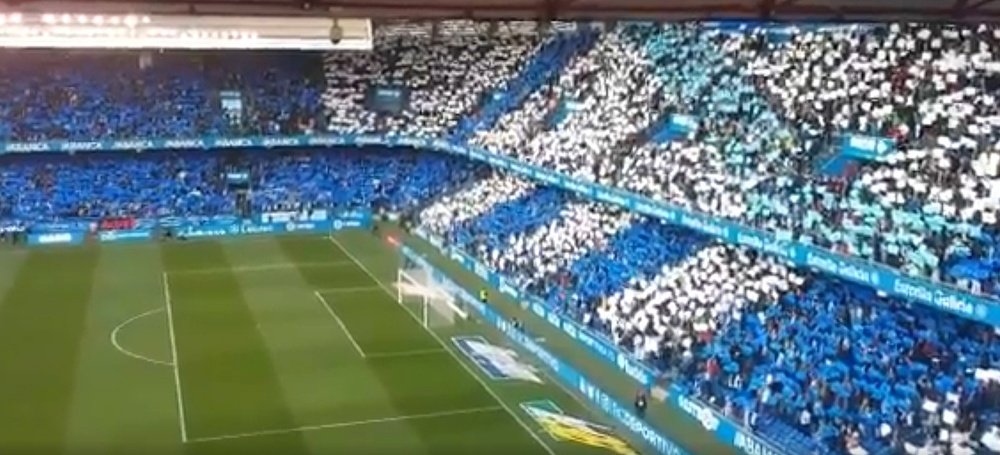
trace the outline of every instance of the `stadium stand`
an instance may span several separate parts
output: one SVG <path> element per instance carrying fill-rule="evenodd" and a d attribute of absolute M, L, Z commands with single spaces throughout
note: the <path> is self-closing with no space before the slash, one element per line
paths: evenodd
<path fill-rule="evenodd" d="M 979 378 L 981 370 L 996 367 L 1000 357 L 996 329 L 876 295 L 868 289 L 793 270 L 744 249 L 714 244 L 695 234 L 594 204 L 565 199 L 561 204 L 552 204 L 553 196 L 509 177 L 503 185 L 492 180 L 439 200 L 420 213 L 421 226 L 467 250 L 515 282 L 596 329 L 658 368 L 669 372 L 677 385 L 751 428 L 788 453 L 934 453 L 935 448 L 947 447 L 955 453 L 982 448 L 978 443 L 999 421 L 1000 384 Z"/>
<path fill-rule="evenodd" d="M 972 453 L 969 442 L 981 440 L 984 432 L 997 422 L 997 382 L 982 381 L 975 370 L 997 363 L 996 333 L 993 328 L 943 315 L 900 301 L 877 296 L 871 290 L 818 277 L 811 277 L 795 292 L 784 293 L 775 300 L 752 302 L 746 308 L 749 317 L 738 318 L 714 333 L 684 377 L 693 392 L 734 416 L 792 453 L 934 453 L 944 449 L 954 453 Z"/>
<path fill-rule="evenodd" d="M 955 210 L 928 211 L 918 205 L 953 184 L 967 185 L 964 198 L 988 195 L 996 172 L 988 173 L 993 140 L 982 141 L 982 153 L 942 125 L 922 130 L 939 152 L 916 152 L 919 136 L 909 138 L 892 129 L 862 130 L 865 119 L 835 127 L 796 120 L 794 100 L 839 94 L 824 78 L 838 76 L 844 89 L 864 87 L 851 72 L 880 72 L 870 78 L 890 80 L 915 59 L 892 57 L 892 46 L 901 46 L 917 56 L 932 88 L 937 74 L 938 94 L 927 90 L 908 105 L 940 104 L 944 112 L 956 111 L 955 130 L 975 115 L 954 101 L 979 96 L 947 73 L 978 66 L 977 90 L 993 86 L 987 73 L 992 28 L 889 27 L 812 31 L 777 38 L 766 32 L 731 35 L 693 26 L 618 27 L 599 39 L 593 50 L 571 61 L 556 87 L 538 89 L 519 110 L 506 114 L 492 131 L 479 131 L 472 140 L 493 150 L 586 179 L 615 184 L 701 210 L 777 230 L 852 254 L 883 261 L 911 273 L 943 278 L 941 266 L 952 263 L 958 251 L 982 267 L 993 247 L 972 240 L 973 234 L 991 230 L 995 220 L 981 214 L 958 220 L 962 227 L 932 229 L 897 214 L 909 203 L 911 216 L 923 221 Z M 574 258 L 555 281 L 557 288 L 535 290 L 551 300 L 567 299 L 582 307 L 582 320 L 661 368 L 678 368 L 676 382 L 790 453 L 988 453 L 1000 419 L 997 412 L 1000 384 L 979 374 L 1000 367 L 996 329 L 879 296 L 868 289 L 789 269 L 732 247 L 707 246 L 689 233 L 660 232 L 651 224 L 632 220 L 645 241 L 628 242 L 627 228 L 618 248 L 614 240 L 582 254 L 566 248 Z M 814 168 L 837 149 L 843 134 L 885 134 L 894 139 L 895 152 L 884 160 L 852 160 L 850 172 L 832 175 Z M 501 237 L 495 241 L 516 246 L 499 253 L 478 250 L 480 259 L 526 283 L 547 272 L 539 265 L 557 261 Z M 645 117 L 629 123 L 655 133 L 633 141 L 611 122 L 587 123 L 605 112 L 624 113 L 642 109 Z M 696 129 L 687 134 L 657 135 L 669 111 L 698 117 Z M 659 75 L 665 88 L 658 89 L 644 78 L 629 80 L 627 71 L 648 71 Z M 872 112 L 863 88 L 856 99 L 840 100 L 862 112 Z M 877 62 L 852 65 L 852 48 L 861 48 Z M 886 93 L 878 98 L 903 110 L 909 101 Z M 575 109 L 554 122 L 568 92 Z M 953 61 L 966 49 L 986 49 L 962 64 Z M 648 245 L 679 245 L 687 249 L 658 252 Z M 919 127 L 896 120 L 895 129 L 910 132 Z M 642 36 L 647 54 L 632 54 Z M 541 230 L 519 235 L 537 243 Z M 623 96 L 604 88 L 628 85 Z M 831 100 L 826 114 L 845 110 Z M 910 175 L 922 189 L 906 189 Z M 657 72 L 655 62 L 674 62 Z M 781 84 L 799 84 L 781 93 Z M 581 145 L 575 138 L 597 138 Z"/>
<path fill-rule="evenodd" d="M 661 110 L 656 104 L 661 99 L 658 81 L 650 76 L 653 66 L 633 41 L 632 36 L 624 27 L 619 27 L 600 36 L 592 48 L 569 62 L 556 83 L 543 86 L 530 95 L 522 107 L 501 117 L 494 129 L 477 132 L 472 142 L 500 153 L 514 153 L 516 157 L 541 166 L 604 183 L 612 183 L 614 158 L 655 120 Z"/>
<path fill-rule="evenodd" d="M 801 123 L 824 137 L 854 131 L 893 139 L 896 149 L 874 159 L 859 160 L 857 174 L 840 199 L 818 211 L 826 225 L 813 230 L 829 244 L 842 244 L 851 253 L 877 259 L 907 271 L 961 282 L 966 286 L 995 293 L 997 265 L 991 253 L 995 245 L 998 201 L 997 111 L 994 93 L 999 85 L 993 53 L 1000 33 L 996 27 L 905 24 L 893 24 L 875 29 L 859 28 L 824 34 L 804 33 L 749 61 L 756 85 L 791 122 Z M 797 196 L 782 188 L 777 197 Z M 834 230 L 847 230 L 840 240 Z"/>
<path fill-rule="evenodd" d="M 451 21 L 440 25 L 429 22 L 381 27 L 376 36 L 376 51 L 369 53 L 334 53 L 326 57 L 327 88 L 323 95 L 323 102 L 329 114 L 329 131 L 345 133 L 381 133 L 425 137 L 443 137 L 457 127 L 463 116 L 472 113 L 522 68 L 538 46 L 541 38 L 534 23 L 501 23 L 492 29 L 487 22 Z M 375 106 L 372 97 L 381 90 L 391 97 L 406 98 L 408 106 Z"/>
<path fill-rule="evenodd" d="M 998 271 L 995 249 L 997 155 L 993 150 L 995 68 L 990 52 L 998 34 L 994 27 L 900 25 L 801 30 L 779 35 L 763 29 L 750 33 L 725 33 L 707 26 L 669 24 L 661 26 L 625 24 L 602 36 L 595 49 L 571 62 L 555 87 L 538 89 L 519 110 L 508 113 L 492 129 L 478 132 L 472 142 L 498 152 L 582 178 L 616 186 L 781 233 L 790 237 L 897 267 L 906 272 L 957 283 L 976 292 L 994 292 Z M 883 135 L 893 146 L 880 156 L 863 158 L 844 153 L 844 139 L 879 141 L 865 134 Z M 688 132 L 669 128 L 675 113 L 698 119 Z M 565 105 L 571 105 L 563 120 L 552 125 L 551 118 Z"/>
<path fill-rule="evenodd" d="M 228 168 L 238 168 L 251 173 L 250 200 L 256 212 L 279 210 L 300 210 L 307 207 L 330 208 L 376 207 L 396 211 L 411 210 L 471 178 L 477 168 L 461 160 L 427 152 L 373 149 L 340 150 L 307 150 L 272 152 L 237 152 L 224 155 L 194 151 L 178 153 L 159 152 L 125 157 L 119 153 L 82 155 L 73 157 L 26 155 L 0 157 L 0 221 L 25 223 L 117 217 L 161 217 L 235 215 L 235 198 L 222 177 Z"/>
<path fill-rule="evenodd" d="M 131 53 L 120 54 L 42 51 L 8 50 L 3 57 L 19 63 L 17 69 L 9 66 L 0 71 L 0 95 L 6 101 L 0 110 L 0 137 L 7 141 L 26 141 L 56 139 L 87 140 L 109 139 L 192 138 L 212 135 L 255 134 L 288 134 L 312 131 L 324 116 L 319 98 L 322 81 L 321 67 L 314 57 L 308 55 L 284 54 L 265 56 L 234 53 L 211 54 L 165 53 L 144 61 Z M 236 121 L 225 110 L 218 97 L 225 91 L 238 92 L 245 101 L 243 121 Z"/>
<path fill-rule="evenodd" d="M 0 136 L 7 140 L 185 137 L 209 135 L 373 132 L 465 141 L 517 159 L 750 225 L 980 292 L 1000 295 L 1000 258 L 996 245 L 1000 191 L 996 56 L 1000 30 L 994 26 L 913 24 L 725 30 L 702 24 L 619 24 L 607 30 L 574 27 L 540 32 L 533 24 L 459 22 L 437 27 L 427 24 L 394 25 L 378 31 L 376 52 L 325 57 L 162 55 L 141 66 L 133 56 L 100 56 L 19 51 L 7 57 L 19 63 L 0 70 Z M 254 209 L 371 205 L 394 210 L 418 210 L 418 223 L 655 366 L 682 388 L 791 454 L 1000 453 L 1000 331 L 776 262 L 679 228 L 429 152 L 339 149 L 214 155 L 197 152 L 134 155 L 0 156 L 0 220 L 26 223 L 112 216 L 184 216 L 232 214 L 236 208 L 219 175 L 234 163 L 251 170 Z M 222 91 L 239 91 L 248 111 L 234 120 L 217 98 Z"/>

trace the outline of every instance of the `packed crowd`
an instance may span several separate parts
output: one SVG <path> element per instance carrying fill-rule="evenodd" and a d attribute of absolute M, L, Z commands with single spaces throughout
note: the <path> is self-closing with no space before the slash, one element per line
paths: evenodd
<path fill-rule="evenodd" d="M 464 161 L 428 152 L 371 149 L 340 150 L 310 150 L 208 154 L 203 152 L 153 153 L 134 156 L 115 154 L 95 154 L 70 157 L 29 155 L 0 157 L 0 222 L 32 223 L 65 220 L 117 217 L 155 218 L 173 216 L 200 216 L 231 215 L 236 213 L 236 191 L 228 186 L 225 177 L 226 171 L 234 169 L 250 173 L 249 200 L 255 212 L 289 208 L 373 207 L 395 211 L 411 210 L 470 179 L 478 168 Z"/>
<path fill-rule="evenodd" d="M 875 295 L 874 291 L 819 277 L 798 278 L 796 292 L 784 292 L 776 298 L 747 302 L 746 316 L 734 318 L 711 335 L 682 376 L 690 391 L 762 433 L 781 447 L 790 447 L 794 453 L 989 453 L 982 437 L 1000 422 L 1000 385 L 994 376 L 1000 357 L 996 329 Z"/>
<path fill-rule="evenodd" d="M 595 49 L 570 62 L 557 84 L 536 90 L 520 108 L 506 114 L 494 128 L 478 132 L 472 142 L 532 163 L 780 232 L 845 253 L 883 262 L 912 274 L 955 282 L 977 291 L 994 292 L 1000 273 L 1000 260 L 994 256 L 1000 184 L 996 102 L 1000 64 L 994 55 L 1000 30 L 993 26 L 891 25 L 793 31 L 778 38 L 767 29 L 744 33 L 724 33 L 709 27 L 688 24 L 646 25 L 628 24 L 604 34 Z M 867 135 L 891 138 L 894 147 L 878 156 L 853 160 L 843 174 L 827 175 L 817 171 L 838 150 L 845 135 Z M 654 142 L 674 114 L 691 115 L 697 123 L 685 134 Z M 573 104 L 565 120 L 553 125 L 549 118 L 565 104 Z"/>
<path fill-rule="evenodd" d="M 4 51 L 8 61 L 19 61 L 18 68 L 8 66 L 0 70 L 0 95 L 5 101 L 0 108 L 0 138 L 5 141 L 33 141 L 57 139 L 82 140 L 152 138 L 195 138 L 214 135 L 254 134 L 289 134 L 309 131 L 323 121 L 323 110 L 319 100 L 322 86 L 320 63 L 313 57 L 296 55 L 252 56 L 241 54 L 168 53 L 151 55 L 36 51 Z M 241 106 L 227 105 L 224 101 L 228 92 Z"/>
<path fill-rule="evenodd" d="M 329 130 L 344 133 L 380 133 L 427 137 L 444 137 L 456 128 L 463 117 L 471 114 L 508 80 L 518 73 L 538 47 L 542 36 L 538 34 L 534 23 L 503 22 L 492 24 L 469 21 L 448 21 L 438 24 L 429 22 L 381 26 L 376 35 L 374 52 L 329 54 L 325 67 L 327 88 L 323 95 L 323 102 L 329 114 Z M 395 108 L 379 106 L 375 99 L 380 91 L 391 97 L 405 98 Z"/>
<path fill-rule="evenodd" d="M 9 102 L 0 108 L 0 137 L 9 140 L 181 137 L 234 134 L 284 134 L 317 131 L 374 132 L 465 140 L 540 165 L 782 233 L 848 254 L 876 260 L 910 273 L 957 283 L 978 292 L 1000 293 L 1000 256 L 995 249 L 1000 192 L 1000 161 L 994 93 L 1000 85 L 995 50 L 1000 30 L 991 26 L 898 24 L 794 30 L 777 38 L 766 27 L 732 34 L 699 24 L 619 24 L 598 34 L 599 27 L 566 27 L 543 30 L 533 23 L 448 21 L 388 25 L 377 30 L 375 53 L 331 53 L 324 62 L 308 55 L 102 54 L 8 51 L 22 66 L 0 71 L 0 91 Z M 849 175 L 828 176 L 814 171 L 838 149 L 842 136 L 862 133 L 891 138 L 895 145 L 877 156 L 851 163 Z M 689 116 L 695 123 L 680 134 L 664 136 L 676 115 Z M 384 96 L 402 98 L 396 109 L 384 109 L 374 99 Z"/>
<path fill-rule="evenodd" d="M 1000 30 L 995 27 L 893 24 L 880 30 L 856 29 L 828 35 L 804 34 L 788 45 L 750 61 L 759 88 L 781 104 L 780 112 L 794 121 L 802 121 L 830 135 L 850 130 L 890 137 L 898 143 L 897 151 L 862 166 L 845 199 L 853 207 L 837 206 L 818 210 L 823 219 L 855 219 L 857 225 L 874 225 L 883 233 L 859 232 L 860 244 L 873 242 L 881 247 L 859 252 L 918 273 L 970 280 L 970 286 L 993 286 L 997 271 L 992 256 L 995 240 L 1000 183 L 998 171 L 1000 135 L 993 130 L 1000 125 L 994 95 L 1000 84 L 997 74 L 1000 65 L 995 56 Z M 786 77 L 799 82 L 797 87 L 779 81 Z M 851 59 L 846 73 L 834 70 L 846 64 Z"/>
<path fill-rule="evenodd" d="M 876 295 L 873 291 L 791 269 L 744 249 L 714 244 L 697 234 L 619 211 L 615 208 L 554 195 L 513 177 L 493 177 L 437 200 L 419 213 L 419 226 L 469 252 L 525 289 L 631 350 L 637 356 L 668 372 L 678 386 L 747 426 L 787 453 L 888 453 L 990 453 L 1000 419 L 1000 337 L 996 329 Z"/>
<path fill-rule="evenodd" d="M 16 52 L 17 65 L 0 70 L 0 137 L 8 141 L 296 133 L 326 130 L 345 133 L 372 132 L 463 140 L 527 162 L 767 229 L 921 275 L 1000 295 L 1000 256 L 995 241 L 1000 200 L 1000 118 L 995 97 L 1000 86 L 997 27 L 906 24 L 793 30 L 779 37 L 765 28 L 730 34 L 699 24 L 619 24 L 598 34 L 597 28 L 539 31 L 534 24 L 456 22 L 435 26 L 425 22 L 380 29 L 373 54 L 331 54 L 324 62 L 304 56 L 101 55 Z M 719 245 L 695 233 L 439 155 L 397 150 L 315 150 L 249 154 L 155 153 L 134 156 L 0 157 L 0 221 L 34 222 L 72 218 L 233 214 L 237 207 L 221 174 L 234 166 L 249 171 L 251 202 L 256 211 L 285 207 L 362 205 L 416 211 L 419 226 L 470 252 L 529 291 L 669 373 L 677 384 L 791 453 L 1000 453 L 1000 334 L 994 330 L 781 265 L 743 249 Z M 890 138 L 892 147 L 870 150 L 840 173 L 819 172 L 851 134 Z M 679 129 L 678 115 L 693 120 Z"/>
<path fill-rule="evenodd" d="M 658 79 L 652 77 L 653 65 L 625 30 L 616 29 L 602 35 L 589 51 L 576 55 L 564 68 L 557 81 L 542 87 L 534 93 L 517 109 L 501 117 L 494 129 L 477 132 L 472 143 L 503 153 L 509 153 L 534 164 L 603 183 L 614 183 L 616 159 L 629 149 L 659 116 L 664 103 Z M 567 109 L 566 117 L 553 128 L 550 119 L 560 109 Z"/>

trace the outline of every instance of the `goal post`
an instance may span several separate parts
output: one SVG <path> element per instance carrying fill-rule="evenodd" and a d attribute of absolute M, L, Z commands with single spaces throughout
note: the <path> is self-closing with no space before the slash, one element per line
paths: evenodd
<path fill-rule="evenodd" d="M 423 325 L 430 328 L 454 325 L 458 322 L 468 319 L 468 314 L 457 301 L 458 299 L 444 286 L 440 280 L 435 279 L 435 271 L 428 270 L 410 261 L 404 261 L 403 266 L 397 271 L 397 278 L 395 286 L 397 291 L 397 302 L 418 315 Z"/>

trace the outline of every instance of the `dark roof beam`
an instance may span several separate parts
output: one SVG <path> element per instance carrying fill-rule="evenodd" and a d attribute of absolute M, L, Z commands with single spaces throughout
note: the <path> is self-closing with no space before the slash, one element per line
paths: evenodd
<path fill-rule="evenodd" d="M 759 0 L 757 7 L 760 15 L 761 19 L 766 20 L 770 20 L 773 16 L 775 8 L 775 0 Z"/>
<path fill-rule="evenodd" d="M 997 0 L 979 0 L 968 7 L 964 9 L 967 11 L 976 11 L 983 7 L 987 5 L 995 2 Z"/>

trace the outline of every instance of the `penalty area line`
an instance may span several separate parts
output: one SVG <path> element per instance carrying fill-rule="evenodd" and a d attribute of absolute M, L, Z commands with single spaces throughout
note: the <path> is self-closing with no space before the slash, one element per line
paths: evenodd
<path fill-rule="evenodd" d="M 315 291 L 314 294 L 326 310 L 329 315 L 334 319 L 336 323 L 342 330 L 354 348 L 361 358 L 366 358 L 367 355 L 356 340 L 341 318 L 336 313 L 321 292 Z"/>
<path fill-rule="evenodd" d="M 361 420 L 341 422 L 327 424 L 304 426 L 292 428 L 268 430 L 188 439 L 187 443 L 199 443 L 285 434 L 329 429 L 344 428 L 387 423 L 423 420 L 465 415 L 495 412 L 503 410 L 502 406 L 490 406 L 486 407 L 471 408 L 440 412 L 407 415 Z"/>
<path fill-rule="evenodd" d="M 172 275 L 191 275 L 225 273 L 242 273 L 261 272 L 305 268 L 333 268 L 350 266 L 354 263 L 350 261 L 326 261 L 324 262 L 287 262 L 241 266 L 183 269 L 173 270 L 166 272 Z"/>
<path fill-rule="evenodd" d="M 425 349 L 396 352 L 376 353 L 368 353 L 365 357 L 369 359 L 388 358 L 398 358 L 422 356 L 440 354 L 445 354 L 449 351 L 441 348 L 433 348 L 429 349 Z"/>
<path fill-rule="evenodd" d="M 314 291 L 323 294 L 342 294 L 363 293 L 376 292 L 380 294 L 383 292 L 381 286 L 357 286 L 353 287 L 325 288 Z"/>

